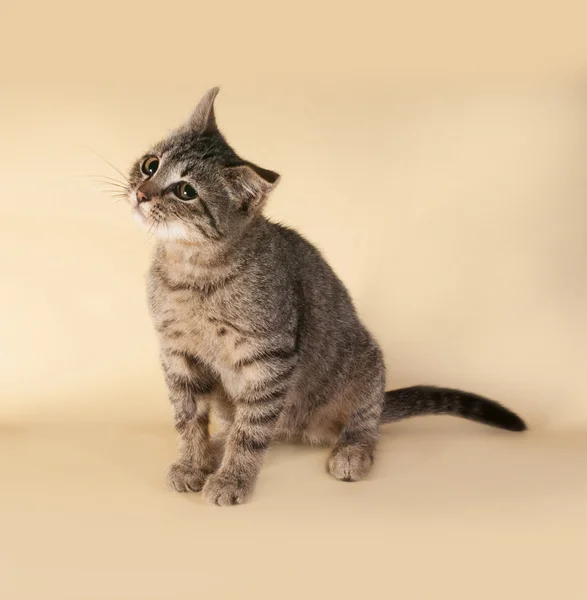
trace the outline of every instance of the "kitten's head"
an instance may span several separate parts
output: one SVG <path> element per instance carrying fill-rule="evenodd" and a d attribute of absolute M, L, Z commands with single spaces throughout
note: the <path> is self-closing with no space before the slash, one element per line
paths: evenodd
<path fill-rule="evenodd" d="M 203 97 L 188 122 L 152 148 L 134 163 L 129 176 L 129 200 L 140 223 L 161 239 L 200 243 L 212 243 L 219 242 L 243 230 L 256 214 L 260 212 L 268 196 L 279 181 L 279 175 L 240 158 L 227 143 L 216 125 L 214 103 L 219 88 L 213 88 Z"/>

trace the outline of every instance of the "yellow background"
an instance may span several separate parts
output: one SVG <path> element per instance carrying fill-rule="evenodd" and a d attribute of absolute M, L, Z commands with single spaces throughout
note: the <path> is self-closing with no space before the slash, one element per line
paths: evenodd
<path fill-rule="evenodd" d="M 0 386 L 0 595 L 4 598 L 116 599 L 165 600 L 173 596 L 284 598 L 383 596 L 401 598 L 586 598 L 587 584 L 582 572 L 587 531 L 587 202 L 587 49 L 581 3 L 405 3 L 236 3 L 106 3 L 59 2 L 1 7 L 0 74 Z M 458 386 L 492 396 L 523 414 L 533 430 L 520 437 L 449 419 L 421 419 L 386 428 L 373 476 L 356 486 L 341 485 L 324 474 L 325 450 L 281 447 L 271 452 L 250 505 L 224 511 L 163 490 L 163 472 L 174 455 L 175 441 L 144 295 L 144 279 L 152 244 L 133 222 L 127 205 L 113 203 L 93 179 L 118 176 L 92 149 L 122 169 L 188 115 L 201 95 L 214 84 L 222 87 L 216 104 L 219 124 L 240 155 L 283 174 L 267 213 L 302 232 L 319 247 L 349 287 L 359 311 L 384 348 L 391 386 L 425 383 Z"/>

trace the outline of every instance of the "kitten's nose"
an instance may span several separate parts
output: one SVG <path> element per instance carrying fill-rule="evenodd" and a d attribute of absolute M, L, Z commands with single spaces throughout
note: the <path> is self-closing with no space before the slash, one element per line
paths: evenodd
<path fill-rule="evenodd" d="M 137 189 L 136 196 L 138 203 L 139 204 L 143 202 L 145 202 L 149 200 L 149 197 L 142 191 Z"/>

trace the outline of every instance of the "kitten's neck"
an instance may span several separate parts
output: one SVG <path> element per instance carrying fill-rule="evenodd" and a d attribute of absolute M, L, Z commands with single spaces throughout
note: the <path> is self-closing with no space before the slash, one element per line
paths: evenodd
<path fill-rule="evenodd" d="M 172 271 L 181 272 L 185 275 L 189 272 L 192 277 L 211 279 L 224 273 L 242 268 L 247 261 L 254 256 L 257 250 L 257 243 L 267 223 L 264 217 L 260 216 L 255 218 L 241 234 L 219 242 L 207 242 L 203 243 L 178 240 L 160 242 L 157 251 L 158 256 L 162 258 L 167 268 Z"/>

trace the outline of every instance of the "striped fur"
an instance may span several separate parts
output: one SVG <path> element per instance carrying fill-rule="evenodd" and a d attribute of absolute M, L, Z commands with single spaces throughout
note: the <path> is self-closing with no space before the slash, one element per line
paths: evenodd
<path fill-rule="evenodd" d="M 189 122 L 149 151 L 132 168 L 129 179 L 129 200 L 139 221 L 159 239 L 148 278 L 149 304 L 161 346 L 161 359 L 180 442 L 180 458 L 168 471 L 168 485 L 179 492 L 203 491 L 208 501 L 220 505 L 243 503 L 252 490 L 266 451 L 274 439 L 293 440 L 333 446 L 327 467 L 332 476 L 344 481 L 357 481 L 371 469 L 381 423 L 419 414 L 455 414 L 515 431 L 525 427 L 517 416 L 494 402 L 464 392 L 421 387 L 385 393 L 385 368 L 380 348 L 358 318 L 347 290 L 318 252 L 296 232 L 268 221 L 261 213 L 268 196 L 279 180 L 279 175 L 241 159 L 227 143 L 216 127 L 213 104 L 217 90 L 211 90 L 201 101 Z M 174 194 L 180 180 L 197 189 L 197 197 L 185 201 Z M 222 427 L 217 439 L 211 439 L 209 432 L 210 410 Z M 144 157 L 157 157 L 157 169 L 144 175 Z"/>

